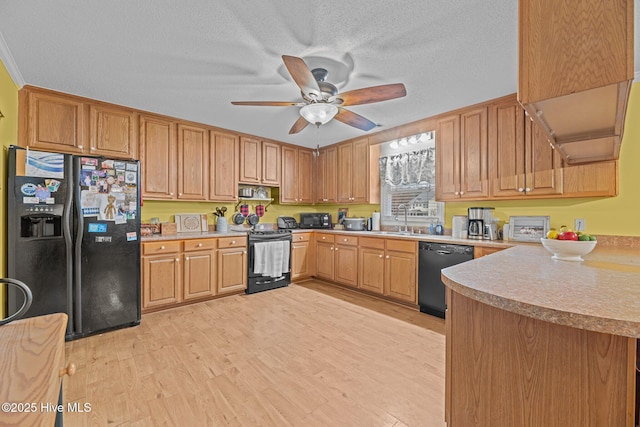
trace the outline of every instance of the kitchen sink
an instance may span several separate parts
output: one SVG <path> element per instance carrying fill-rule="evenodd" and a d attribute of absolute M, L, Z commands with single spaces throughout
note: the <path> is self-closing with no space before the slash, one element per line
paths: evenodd
<path fill-rule="evenodd" d="M 378 233 L 376 234 L 389 235 L 398 235 L 413 236 L 417 236 L 422 234 L 420 234 L 411 232 L 407 231 L 408 232 L 402 231 L 380 231 L 375 233 Z"/>

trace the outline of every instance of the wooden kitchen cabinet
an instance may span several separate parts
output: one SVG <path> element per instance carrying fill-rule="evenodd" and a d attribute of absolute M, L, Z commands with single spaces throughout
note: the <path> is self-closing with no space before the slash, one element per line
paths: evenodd
<path fill-rule="evenodd" d="M 369 238 L 362 237 L 360 241 L 358 265 L 359 271 L 358 287 L 364 290 L 412 304 L 417 304 L 417 241 Z"/>
<path fill-rule="evenodd" d="M 357 237 L 345 237 L 341 236 L 337 238 L 334 247 L 334 281 L 346 285 L 353 287 L 357 287 L 358 283 L 358 249 L 357 245 L 358 239 Z"/>
<path fill-rule="evenodd" d="M 239 182 L 245 184 L 259 184 L 271 186 L 280 186 L 280 181 L 281 157 L 280 150 L 280 145 L 269 141 L 261 141 L 257 139 L 244 136 L 240 138 L 240 171 Z"/>
<path fill-rule="evenodd" d="M 76 154 L 85 154 L 86 130 L 87 126 L 84 101 L 75 97 L 66 95 L 51 91 L 28 87 L 26 86 L 19 91 L 19 141 L 22 146 L 40 150 Z"/>
<path fill-rule="evenodd" d="M 547 137 L 536 124 L 525 118 L 525 113 L 513 95 L 489 107 L 489 138 L 490 162 L 492 174 L 491 179 L 491 198 L 500 198 L 521 199 L 525 196 L 530 197 L 557 195 L 562 193 L 562 164 L 560 156 L 549 143 Z"/>
<path fill-rule="evenodd" d="M 316 236 L 316 277 L 331 281 L 334 279 L 334 237 L 332 234 L 318 233 Z"/>
<path fill-rule="evenodd" d="M 370 173 L 370 162 L 369 143 L 368 138 L 363 138 L 347 143 L 338 145 L 338 160 L 337 201 L 341 203 L 373 203 L 377 201 L 371 198 L 372 185 Z"/>
<path fill-rule="evenodd" d="M 179 123 L 177 127 L 178 135 L 177 141 L 178 145 L 178 194 L 177 198 L 183 200 L 208 200 L 209 170 L 209 140 L 208 129 Z"/>
<path fill-rule="evenodd" d="M 237 237 L 218 238 L 218 281 L 217 294 L 224 294 L 244 290 L 247 286 L 247 278 L 248 274 L 247 267 L 247 238 L 242 235 Z"/>
<path fill-rule="evenodd" d="M 319 150 L 319 154 L 316 160 L 316 172 L 315 187 L 316 203 L 337 203 L 337 187 L 338 177 L 337 166 L 338 168 L 337 157 L 338 151 L 336 146 L 331 146 Z"/>
<path fill-rule="evenodd" d="M 490 247 L 482 246 L 474 246 L 474 256 L 473 254 L 474 259 L 478 258 L 497 252 L 501 251 L 506 248 L 502 248 Z"/>
<path fill-rule="evenodd" d="M 315 273 L 315 254 L 312 233 L 294 233 L 292 237 L 291 250 L 291 280 L 293 281 L 310 277 Z"/>
<path fill-rule="evenodd" d="M 563 197 L 592 197 L 615 196 L 618 194 L 618 161 L 609 161 L 584 165 L 564 166 L 562 170 L 563 174 Z"/>
<path fill-rule="evenodd" d="M 89 154 L 95 156 L 104 156 L 108 158 L 123 158 L 134 159 L 138 158 L 137 139 L 138 132 L 137 125 L 137 115 L 133 110 L 119 107 L 102 105 L 89 105 Z"/>
<path fill-rule="evenodd" d="M 282 180 L 280 190 L 280 203 L 288 203 L 309 204 L 313 203 L 312 179 L 313 163 L 313 156 L 311 150 L 294 148 L 289 146 L 282 146 Z"/>
<path fill-rule="evenodd" d="M 281 181 L 281 149 L 280 144 L 267 141 L 262 141 L 262 165 L 261 184 L 269 186 L 279 186 Z"/>
<path fill-rule="evenodd" d="M 143 199 L 155 200 L 176 199 L 177 174 L 176 176 L 177 148 L 174 122 L 157 116 L 141 114 L 139 119 L 140 123 L 140 153 L 142 189 Z"/>
<path fill-rule="evenodd" d="M 182 301 L 182 276 L 180 247 L 181 245 L 179 241 L 170 241 L 172 242 L 142 243 L 142 310 L 151 309 L 174 305 Z"/>
<path fill-rule="evenodd" d="M 464 112 L 439 119 L 436 126 L 436 172 L 437 176 L 436 199 L 440 201 L 469 200 L 480 200 L 488 197 L 489 193 L 487 115 L 487 107 L 479 107 L 463 111 Z"/>
<path fill-rule="evenodd" d="M 209 199 L 213 201 L 236 201 L 238 196 L 238 138 L 236 135 L 211 131 L 210 134 L 210 153 L 209 164 L 211 164 L 209 178 Z"/>
<path fill-rule="evenodd" d="M 216 294 L 217 288 L 217 277 L 216 273 L 217 257 L 216 249 L 217 245 L 217 239 L 198 240 L 185 240 L 183 244 L 184 248 L 183 261 L 184 259 L 184 288 L 183 297 L 185 301 L 192 299 L 212 296 Z"/>

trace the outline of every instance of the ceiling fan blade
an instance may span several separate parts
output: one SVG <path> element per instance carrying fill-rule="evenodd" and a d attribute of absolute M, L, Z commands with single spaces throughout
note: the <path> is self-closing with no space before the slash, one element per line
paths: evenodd
<path fill-rule="evenodd" d="M 304 129 L 309 123 L 304 117 L 299 117 L 292 127 L 289 132 L 289 134 L 294 134 L 298 133 Z"/>
<path fill-rule="evenodd" d="M 364 117 L 343 108 L 339 108 L 339 112 L 335 117 L 335 119 L 341 122 L 365 131 L 368 131 L 377 126 L 377 125 Z"/>
<path fill-rule="evenodd" d="M 230 102 L 234 105 L 253 106 L 303 106 L 307 103 L 299 102 L 289 102 L 267 101 L 245 101 L 247 102 L 241 101 L 243 102 Z"/>
<path fill-rule="evenodd" d="M 313 94 L 317 97 L 321 97 L 321 92 L 317 82 L 311 71 L 306 64 L 301 58 L 285 55 L 283 55 L 282 58 L 286 67 L 293 79 L 300 88 L 303 93 L 308 96 Z"/>
<path fill-rule="evenodd" d="M 342 99 L 342 106 L 354 105 L 358 105 L 378 102 L 402 97 L 406 95 L 406 87 L 401 83 L 369 87 L 350 91 L 336 95 L 336 99 Z"/>

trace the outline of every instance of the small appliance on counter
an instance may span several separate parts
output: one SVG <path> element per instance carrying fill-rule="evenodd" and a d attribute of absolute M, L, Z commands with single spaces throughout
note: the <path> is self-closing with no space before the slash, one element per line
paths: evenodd
<path fill-rule="evenodd" d="M 358 218 L 346 218 L 346 216 L 343 220 L 343 223 L 345 230 L 356 231 L 361 231 L 365 230 L 365 219 L 360 217 Z"/>
<path fill-rule="evenodd" d="M 277 223 L 278 229 L 294 229 L 298 228 L 298 224 L 295 219 L 296 218 L 285 216 L 279 216 L 277 219 Z"/>
<path fill-rule="evenodd" d="M 299 227 L 302 229 L 330 229 L 332 226 L 332 216 L 328 213 L 300 213 L 300 218 Z"/>
<path fill-rule="evenodd" d="M 490 207 L 472 207 L 468 209 L 468 238 L 478 240 L 482 240 L 484 239 L 489 240 L 489 235 L 484 232 L 491 230 L 486 230 L 485 225 L 493 225 L 493 212 L 494 208 Z"/>
<path fill-rule="evenodd" d="M 459 215 L 454 215 L 452 218 L 452 238 L 466 238 L 468 233 L 468 221 L 467 216 Z"/>

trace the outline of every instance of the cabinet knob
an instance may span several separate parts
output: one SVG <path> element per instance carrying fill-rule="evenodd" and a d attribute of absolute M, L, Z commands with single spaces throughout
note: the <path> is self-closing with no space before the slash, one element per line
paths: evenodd
<path fill-rule="evenodd" d="M 334 250 L 333 246 L 329 248 L 331 249 L 329 250 L 333 251 Z"/>
<path fill-rule="evenodd" d="M 521 186 L 519 189 L 518 187 L 518 192 L 523 192 L 524 190 Z"/>
<path fill-rule="evenodd" d="M 236 242 L 237 241 L 233 240 L 232 239 L 231 244 L 235 244 Z"/>
<path fill-rule="evenodd" d="M 335 247 L 335 251 L 338 251 L 339 248 L 337 247 Z"/>
<path fill-rule="evenodd" d="M 202 247 L 202 243 L 198 243 L 197 246 L 198 247 Z"/>
<path fill-rule="evenodd" d="M 301 236 L 300 235 L 299 240 L 303 240 L 303 236 Z"/>
<path fill-rule="evenodd" d="M 165 246 L 164 245 L 160 247 L 161 250 L 165 250 Z"/>
<path fill-rule="evenodd" d="M 379 258 L 383 258 L 383 254 L 382 256 L 380 253 Z"/>
<path fill-rule="evenodd" d="M 327 238 L 324 236 L 323 235 L 322 240 L 325 240 Z"/>
<path fill-rule="evenodd" d="M 455 190 L 454 195 L 459 195 L 460 194 L 457 190 L 456 192 Z"/>
<path fill-rule="evenodd" d="M 188 261 L 190 260 L 190 257 L 186 256 L 188 257 L 185 257 L 185 260 Z"/>
<path fill-rule="evenodd" d="M 77 148 L 81 149 L 85 148 L 81 145 L 78 145 Z"/>
<path fill-rule="evenodd" d="M 172 196 L 175 194 L 172 192 L 170 192 L 169 195 Z"/>
<path fill-rule="evenodd" d="M 246 254 L 247 252 L 248 251 L 243 251 L 243 254 Z"/>
<path fill-rule="evenodd" d="M 344 238 L 343 241 L 346 242 L 348 241 L 348 238 Z"/>
<path fill-rule="evenodd" d="M 73 376 L 76 372 L 76 365 L 72 362 L 68 364 L 66 368 L 63 368 L 59 370 L 59 376 L 60 378 L 66 375 L 71 376 Z"/>
<path fill-rule="evenodd" d="M 184 193 L 179 193 L 179 196 L 182 196 L 183 194 Z"/>
<path fill-rule="evenodd" d="M 91 147 L 90 150 L 91 151 L 96 151 L 95 147 Z"/>
<path fill-rule="evenodd" d="M 175 258 L 175 261 L 178 262 L 179 262 L 179 258 Z"/>
<path fill-rule="evenodd" d="M 532 189 L 528 187 L 524 190 L 527 192 L 531 192 L 532 190 Z"/>
<path fill-rule="evenodd" d="M 460 191 L 460 194 L 461 196 L 464 195 L 464 191 Z"/>
<path fill-rule="evenodd" d="M 385 258 L 388 259 L 390 258 L 388 254 Z"/>

